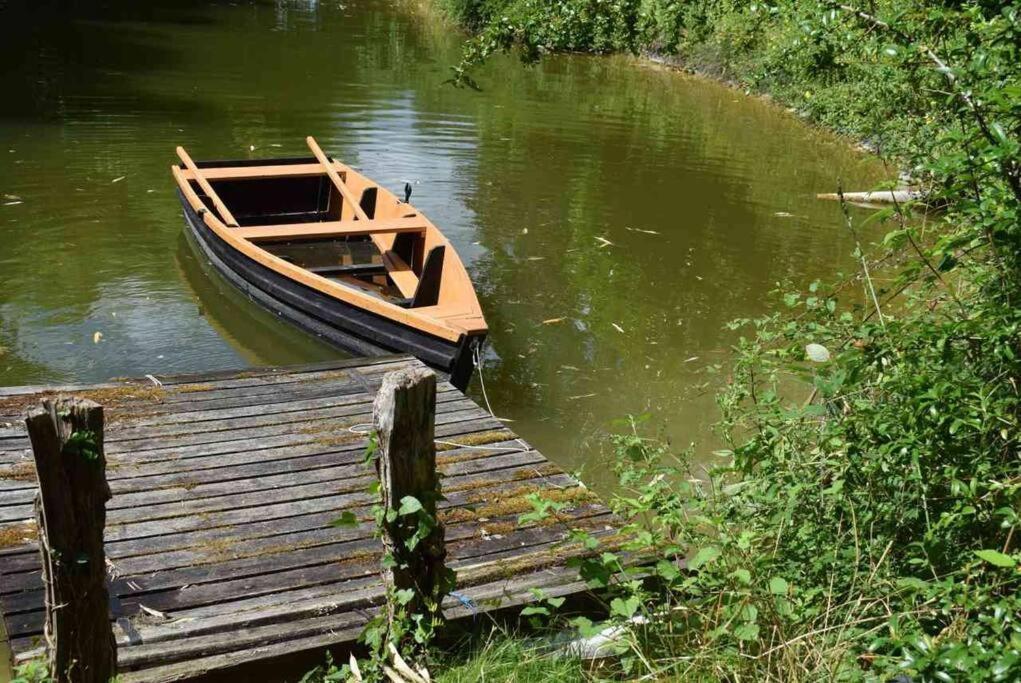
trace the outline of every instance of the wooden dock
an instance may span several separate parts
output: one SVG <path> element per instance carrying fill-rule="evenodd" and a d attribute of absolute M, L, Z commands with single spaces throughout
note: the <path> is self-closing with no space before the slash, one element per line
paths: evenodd
<path fill-rule="evenodd" d="M 379 571 L 381 548 L 371 519 L 373 471 L 363 460 L 373 400 L 385 373 L 419 362 L 409 357 L 386 357 L 286 368 L 159 377 L 162 387 L 147 379 L 117 381 L 97 386 L 0 388 L 0 603 L 11 649 L 19 661 L 39 652 L 44 618 L 42 584 L 33 513 L 36 479 L 24 422 L 25 409 L 56 393 L 87 397 L 105 406 L 107 475 L 113 495 L 107 506 L 105 546 L 119 669 L 125 681 L 172 681 L 223 671 L 239 665 L 352 642 L 379 607 L 382 595 Z M 592 494 L 448 383 L 439 382 L 436 412 L 437 463 L 446 500 L 441 505 L 449 563 L 458 573 L 458 596 L 446 599 L 446 613 L 453 618 L 529 602 L 536 587 L 555 597 L 585 590 L 566 560 L 585 552 L 566 539 L 570 528 L 585 528 L 615 545 L 614 517 Z M 519 526 L 518 516 L 533 509 L 526 496 L 534 492 L 569 505 L 553 520 Z M 356 528 L 330 525 L 347 510 L 360 520 Z"/>

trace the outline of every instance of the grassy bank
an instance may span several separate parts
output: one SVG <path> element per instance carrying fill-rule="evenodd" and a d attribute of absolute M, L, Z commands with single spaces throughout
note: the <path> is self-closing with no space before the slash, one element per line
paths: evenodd
<path fill-rule="evenodd" d="M 720 431 L 729 445 L 707 477 L 686 471 L 687 455 L 649 438 L 637 420 L 616 441 L 622 492 L 615 505 L 641 539 L 661 552 L 655 582 L 611 579 L 618 561 L 581 534 L 597 553 L 578 568 L 594 588 L 606 590 L 610 624 L 644 615 L 650 624 L 627 628 L 628 636 L 606 674 L 713 680 L 890 680 L 902 674 L 913 680 L 1017 680 L 1021 675 L 1021 556 L 1018 550 L 1021 468 L 1020 450 L 1021 312 L 1021 22 L 1017 8 L 994 2 L 925 3 L 914 0 L 883 0 L 860 6 L 797 0 L 745 3 L 732 0 L 442 0 L 451 16 L 473 31 L 455 78 L 472 85 L 473 68 L 496 50 L 514 49 L 528 61 L 550 51 L 650 52 L 774 98 L 815 122 L 858 137 L 901 165 L 943 210 L 926 214 L 915 206 L 894 206 L 871 217 L 889 226 L 882 244 L 861 246 L 859 272 L 846 281 L 778 291 L 775 314 L 734 324 L 743 331 L 720 398 Z M 553 603 L 536 616 L 586 633 L 602 625 L 558 615 Z M 470 670 L 495 652 L 491 646 L 460 665 Z"/>

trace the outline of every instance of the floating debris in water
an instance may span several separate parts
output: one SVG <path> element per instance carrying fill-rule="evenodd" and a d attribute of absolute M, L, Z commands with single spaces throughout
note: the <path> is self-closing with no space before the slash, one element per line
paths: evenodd
<path fill-rule="evenodd" d="M 619 325 L 616 323 L 611 323 L 612 327 L 622 334 L 624 333 L 624 329 Z"/>
<path fill-rule="evenodd" d="M 600 243 L 600 248 L 611 246 L 616 246 L 612 242 L 600 236 L 597 236 L 593 238 Z"/>
<path fill-rule="evenodd" d="M 94 344 L 98 344 L 103 339 L 103 335 L 101 331 L 96 331 L 93 336 L 93 342 Z"/>
<path fill-rule="evenodd" d="M 653 230 L 649 230 L 636 228 L 626 227 L 625 229 L 629 231 L 652 235 L 660 235 L 661 233 L 657 231 Z"/>
<path fill-rule="evenodd" d="M 139 603 L 138 607 L 145 613 L 151 616 L 155 617 L 159 619 L 166 620 L 171 619 L 168 615 L 158 610 L 148 607 L 143 604 Z"/>
<path fill-rule="evenodd" d="M 559 318 L 554 318 L 543 320 L 541 323 L 545 325 L 556 324 L 564 321 L 566 319 L 563 317 L 557 317 Z"/>
<path fill-rule="evenodd" d="M 127 177 L 125 176 L 121 176 L 112 180 L 111 183 L 116 183 L 121 181 L 125 179 Z"/>
<path fill-rule="evenodd" d="M 576 400 L 594 397 L 598 395 L 595 393 L 586 394 L 573 396 L 569 396 L 567 400 Z"/>

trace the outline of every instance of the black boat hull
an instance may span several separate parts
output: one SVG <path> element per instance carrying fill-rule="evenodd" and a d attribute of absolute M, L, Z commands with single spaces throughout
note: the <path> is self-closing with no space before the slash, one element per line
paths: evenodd
<path fill-rule="evenodd" d="M 395 352 L 412 354 L 430 366 L 448 375 L 451 384 L 464 392 L 474 371 L 473 350 L 484 342 L 484 335 L 473 336 L 463 335 L 456 343 L 445 340 L 331 297 L 283 276 L 239 252 L 218 237 L 178 191 L 186 223 L 203 254 L 224 277 L 255 302 L 306 331 L 348 352 L 364 356 L 378 355 Z"/>

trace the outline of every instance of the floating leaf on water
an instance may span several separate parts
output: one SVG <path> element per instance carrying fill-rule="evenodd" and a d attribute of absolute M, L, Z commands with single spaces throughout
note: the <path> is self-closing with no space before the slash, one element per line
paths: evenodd
<path fill-rule="evenodd" d="M 807 357 L 814 362 L 823 363 L 830 360 L 830 352 L 825 346 L 815 343 L 806 344 L 805 350 Z"/>

